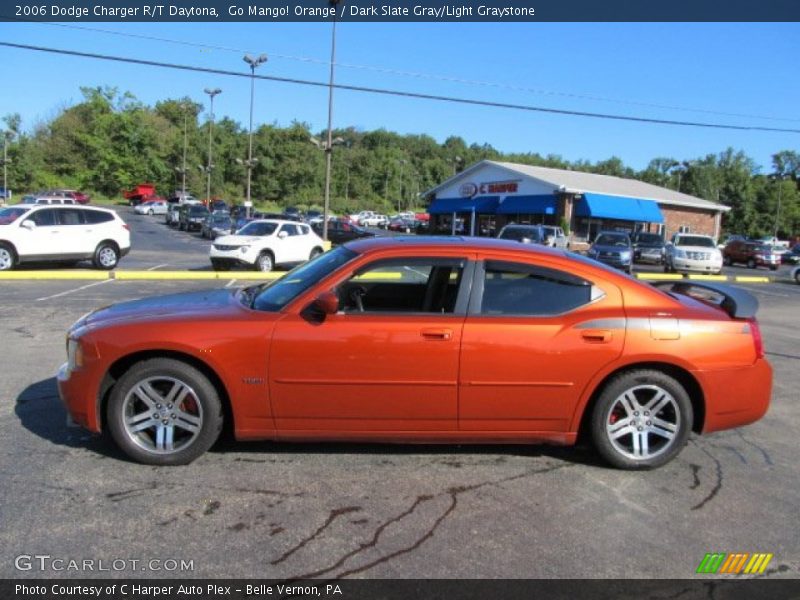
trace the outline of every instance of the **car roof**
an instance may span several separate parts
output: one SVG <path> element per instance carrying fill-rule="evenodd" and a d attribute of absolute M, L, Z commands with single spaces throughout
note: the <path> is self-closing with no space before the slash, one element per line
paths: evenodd
<path fill-rule="evenodd" d="M 297 225 L 301 225 L 305 223 L 291 220 L 279 219 L 275 219 L 271 218 L 269 219 L 254 219 L 248 222 L 248 224 L 253 223 L 273 223 L 281 225 L 286 224 Z"/>
<path fill-rule="evenodd" d="M 103 207 L 92 205 L 93 206 L 88 206 L 77 204 L 20 204 L 12 205 L 15 206 L 21 206 L 28 207 L 32 210 L 54 209 L 59 210 L 68 210 L 66 209 L 85 211 L 99 211 L 109 213 L 116 215 L 117 213 L 115 210 Z"/>
<path fill-rule="evenodd" d="M 434 250 L 438 248 L 444 248 L 468 251 L 494 251 L 526 253 L 563 257 L 567 254 L 564 250 L 528 244 L 521 244 L 516 241 L 493 238 L 485 238 L 461 236 L 424 236 L 410 235 L 408 236 L 379 236 L 371 238 L 363 238 L 346 243 L 347 247 L 357 252 L 370 252 L 383 249 L 391 249 L 406 248 L 411 251 L 426 250 Z"/>

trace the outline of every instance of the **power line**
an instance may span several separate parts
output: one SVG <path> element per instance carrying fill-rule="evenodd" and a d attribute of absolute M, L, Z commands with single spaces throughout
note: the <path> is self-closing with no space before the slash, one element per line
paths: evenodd
<path fill-rule="evenodd" d="M 334 84 L 334 88 L 342 90 L 453 103 L 536 112 L 622 121 L 679 126 L 746 131 L 754 131 L 792 133 L 800 133 L 800 129 L 778 128 L 759 126 L 748 126 L 716 123 L 683 121 L 560 109 L 456 97 L 344 84 Z M 249 78 L 254 75 L 249 73 L 132 58 L 6 42 L 0 42 L 0 46 L 64 55 L 188 71 L 208 73 L 227 76 Z M 330 85 L 325 82 L 257 74 L 256 79 L 326 88 Z"/>
<path fill-rule="evenodd" d="M 800 119 L 711 110 L 605 97 L 597 95 L 551 90 L 521 86 L 500 82 L 468 79 L 451 76 L 394 69 L 380 66 L 349 63 L 336 63 L 336 67 L 357 70 L 363 70 L 387 74 L 466 85 L 492 88 L 543 95 L 585 100 L 606 102 L 651 108 L 742 118 L 752 118 L 773 121 L 800 122 Z M 149 35 L 132 33 L 65 23 L 43 22 L 34 22 L 30 23 L 139 39 L 235 53 L 244 53 L 259 54 L 252 50 Z M 329 61 L 318 58 L 285 54 L 269 51 L 271 57 L 311 64 L 329 66 Z"/>

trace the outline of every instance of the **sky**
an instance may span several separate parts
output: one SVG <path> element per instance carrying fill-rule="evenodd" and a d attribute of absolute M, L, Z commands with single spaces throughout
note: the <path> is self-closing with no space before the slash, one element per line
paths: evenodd
<path fill-rule="evenodd" d="M 336 79 L 339 83 L 542 107 L 661 119 L 800 129 L 800 85 L 796 61 L 800 48 L 800 23 L 701 24 L 697 23 L 342 23 L 337 24 Z M 800 134 L 668 126 L 447 103 L 336 90 L 333 126 L 429 135 L 440 142 L 453 135 L 506 152 L 532 152 L 594 162 L 616 156 L 635 169 L 643 169 L 652 158 L 667 156 L 686 161 L 732 148 L 742 150 L 768 171 L 772 154 L 783 149 L 800 150 Z M 328 82 L 331 23 L 0 23 L 0 41 L 12 42 L 245 72 L 250 68 L 241 60 L 244 53 L 266 53 L 270 60 L 257 73 Z M 131 92 L 145 104 L 187 96 L 207 107 L 206 87 L 220 87 L 213 112 L 247 125 L 250 87 L 248 79 L 117 63 L 0 47 L 0 70 L 5 90 L 0 96 L 0 116 L 19 112 L 26 131 L 58 114 L 59 110 L 81 100 L 80 87 L 108 86 Z M 327 89 L 257 80 L 255 91 L 254 124 L 308 122 L 316 132 L 325 129 L 327 118 Z"/>

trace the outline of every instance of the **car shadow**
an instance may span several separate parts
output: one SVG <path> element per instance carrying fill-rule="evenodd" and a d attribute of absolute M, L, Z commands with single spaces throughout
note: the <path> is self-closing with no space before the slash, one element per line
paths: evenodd
<path fill-rule="evenodd" d="M 226 431 L 210 451 L 217 455 L 236 454 L 275 456 L 333 456 L 355 454 L 385 456 L 456 456 L 462 463 L 468 457 L 497 456 L 532 458 L 549 457 L 569 463 L 598 467 L 607 467 L 590 446 L 580 444 L 572 447 L 565 447 L 537 444 L 405 444 L 337 442 L 307 442 L 237 441 Z M 59 397 L 55 378 L 51 377 L 29 385 L 16 398 L 15 413 L 26 430 L 57 446 L 85 449 L 105 457 L 134 463 L 104 435 L 97 435 L 80 428 L 67 425 L 67 413 Z"/>
<path fill-rule="evenodd" d="M 55 378 L 51 377 L 29 385 L 16 398 L 15 413 L 24 428 L 41 438 L 57 446 L 72 448 L 83 448 L 99 454 L 105 457 L 125 459 L 123 453 L 114 447 L 104 436 L 93 434 L 81 428 L 67 425 L 67 413 L 59 397 Z"/>

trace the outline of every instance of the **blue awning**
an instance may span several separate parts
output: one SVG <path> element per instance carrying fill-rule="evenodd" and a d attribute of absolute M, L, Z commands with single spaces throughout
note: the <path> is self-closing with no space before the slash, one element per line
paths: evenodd
<path fill-rule="evenodd" d="M 663 223 L 664 219 L 656 202 L 650 200 L 590 193 L 584 193 L 582 198 L 575 205 L 575 216 L 623 220 L 629 221 L 653 223 Z"/>
<path fill-rule="evenodd" d="M 552 194 L 540 195 L 508 196 L 498 205 L 497 214 L 540 214 L 553 215 L 556 211 L 556 197 Z"/>
<path fill-rule="evenodd" d="M 492 214 L 496 212 L 499 201 L 499 196 L 480 196 L 471 198 L 440 198 L 433 201 L 428 210 L 428 214 L 438 214 L 469 213 L 474 212 L 480 214 Z"/>

